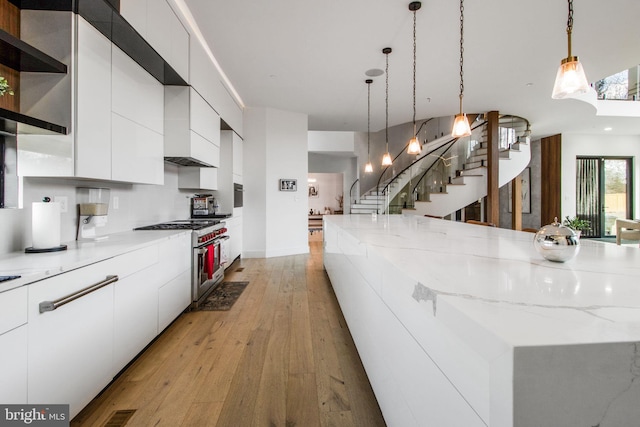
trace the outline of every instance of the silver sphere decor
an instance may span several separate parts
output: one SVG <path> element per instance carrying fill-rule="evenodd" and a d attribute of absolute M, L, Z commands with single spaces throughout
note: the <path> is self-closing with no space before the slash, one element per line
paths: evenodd
<path fill-rule="evenodd" d="M 564 262 L 570 260 L 578 254 L 580 247 L 580 241 L 573 230 L 559 223 L 556 217 L 553 223 L 542 227 L 536 234 L 534 238 L 534 247 L 545 259 L 555 262 Z"/>

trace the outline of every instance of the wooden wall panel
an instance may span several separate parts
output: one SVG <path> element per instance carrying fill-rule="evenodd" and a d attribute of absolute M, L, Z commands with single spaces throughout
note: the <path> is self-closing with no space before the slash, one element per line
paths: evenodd
<path fill-rule="evenodd" d="M 16 37 L 20 38 L 20 10 L 13 4 L 6 0 L 0 0 L 0 28 L 5 31 Z M 0 76 L 5 77 L 16 94 L 13 96 L 7 95 L 0 97 L 0 108 L 4 108 L 13 111 L 19 112 L 19 93 L 20 79 L 19 72 L 0 64 Z"/>
<path fill-rule="evenodd" d="M 487 164 L 487 190 L 486 221 L 495 224 L 499 224 L 499 214 L 500 210 L 499 199 L 499 111 L 491 111 L 487 113 L 487 141 L 488 145 Z"/>
<path fill-rule="evenodd" d="M 541 174 L 542 178 L 541 187 L 541 223 L 544 225 L 552 223 L 556 216 L 561 221 L 561 134 L 556 135 L 541 139 Z"/>

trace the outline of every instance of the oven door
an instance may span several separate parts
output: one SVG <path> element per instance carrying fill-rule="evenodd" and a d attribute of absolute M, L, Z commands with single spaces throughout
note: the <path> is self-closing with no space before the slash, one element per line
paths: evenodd
<path fill-rule="evenodd" d="M 198 306 L 198 303 L 208 295 L 218 283 L 220 283 L 224 277 L 224 272 L 221 266 L 221 262 L 220 239 L 214 239 L 214 240 L 194 248 L 193 255 L 192 278 L 192 292 L 194 308 Z"/>

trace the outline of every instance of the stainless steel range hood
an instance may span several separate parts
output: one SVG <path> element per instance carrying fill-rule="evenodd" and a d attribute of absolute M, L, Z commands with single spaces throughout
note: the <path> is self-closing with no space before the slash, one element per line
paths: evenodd
<path fill-rule="evenodd" d="M 164 157 L 165 162 L 176 164 L 180 166 L 185 166 L 206 167 L 213 167 L 213 166 L 195 158 L 191 157 Z"/>

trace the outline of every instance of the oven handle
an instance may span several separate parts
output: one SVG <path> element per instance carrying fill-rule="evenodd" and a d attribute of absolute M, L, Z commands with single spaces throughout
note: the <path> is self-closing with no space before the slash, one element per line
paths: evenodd
<path fill-rule="evenodd" d="M 89 286 L 77 292 L 58 299 L 53 301 L 43 301 L 39 303 L 39 312 L 43 313 L 48 311 L 52 311 L 64 305 L 106 286 L 119 280 L 118 275 L 108 275 L 106 279 Z"/>

